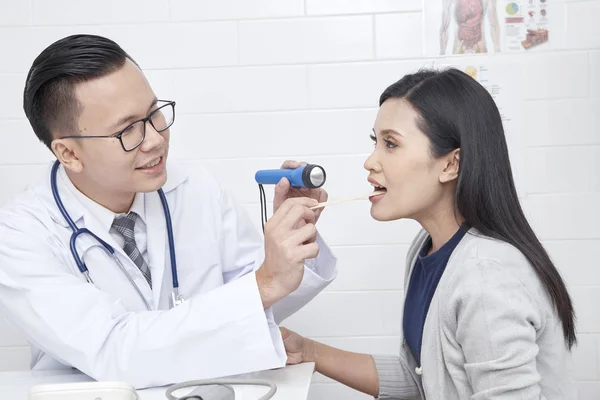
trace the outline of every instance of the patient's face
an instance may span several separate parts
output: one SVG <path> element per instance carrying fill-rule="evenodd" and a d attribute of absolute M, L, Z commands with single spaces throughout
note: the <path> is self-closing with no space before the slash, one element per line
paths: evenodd
<path fill-rule="evenodd" d="M 375 220 L 386 221 L 404 218 L 419 219 L 427 217 L 436 210 L 436 204 L 442 199 L 442 186 L 439 180 L 444 161 L 433 158 L 430 149 L 430 141 L 417 125 L 418 114 L 407 101 L 400 99 L 388 99 L 380 108 L 375 121 L 373 138 L 375 143 L 374 151 L 365 162 L 364 166 L 369 172 L 369 178 L 377 182 L 376 185 L 385 188 L 385 194 L 370 198 L 372 203 L 371 214 Z"/>

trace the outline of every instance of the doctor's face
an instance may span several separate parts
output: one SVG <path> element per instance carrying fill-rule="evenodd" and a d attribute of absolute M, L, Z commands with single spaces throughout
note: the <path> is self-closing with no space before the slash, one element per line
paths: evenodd
<path fill-rule="evenodd" d="M 166 162 L 169 146 L 169 129 L 158 133 L 150 122 L 145 123 L 145 140 L 136 148 L 128 153 L 124 150 L 118 138 L 98 138 L 66 139 L 72 152 L 70 156 L 74 167 L 70 172 L 75 177 L 74 182 L 82 191 L 90 197 L 94 194 L 103 193 L 100 197 L 110 195 L 126 198 L 137 192 L 155 191 L 166 182 Z M 82 83 L 75 87 L 75 94 L 81 106 L 78 124 L 79 136 L 108 136 L 121 131 L 136 121 L 144 117 L 166 103 L 157 102 L 156 96 L 145 77 L 138 67 L 128 59 L 122 68 L 105 76 Z M 124 145 L 133 147 L 141 140 L 143 124 L 138 123 L 122 135 Z M 172 116 L 172 107 L 168 106 L 157 113 L 152 119 L 158 130 L 162 119 Z"/>
<path fill-rule="evenodd" d="M 385 190 L 385 194 L 369 198 L 372 203 L 371 214 L 374 219 L 381 221 L 387 221 L 405 218 L 418 220 L 425 217 L 436 209 L 443 196 L 443 190 L 439 179 L 444 163 L 444 159 L 435 159 L 430 152 L 430 141 L 417 125 L 419 115 L 405 100 L 390 98 L 381 105 L 374 126 L 373 138 L 375 145 L 374 150 L 363 165 L 369 172 L 368 180 L 374 185 L 376 190 Z"/>

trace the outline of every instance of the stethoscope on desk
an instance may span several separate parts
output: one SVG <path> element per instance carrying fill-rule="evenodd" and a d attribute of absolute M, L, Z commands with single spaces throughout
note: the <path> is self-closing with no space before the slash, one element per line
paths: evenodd
<path fill-rule="evenodd" d="M 89 235 L 101 244 L 104 249 L 115 261 L 128 278 L 140 296 L 144 301 L 148 310 L 151 311 L 151 306 L 131 277 L 126 271 L 123 265 L 116 255 L 113 247 L 86 228 L 78 228 L 66 210 L 58 192 L 57 177 L 58 168 L 60 164 L 57 159 L 52 168 L 51 175 L 51 187 L 54 199 L 59 210 L 73 232 L 70 239 L 70 250 L 73 258 L 78 268 L 89 283 L 94 284 L 86 265 L 82 260 L 77 252 L 76 243 L 77 238 L 83 234 Z M 179 287 L 176 263 L 176 258 L 174 244 L 172 223 L 168 204 L 164 193 L 162 189 L 158 189 L 158 193 L 164 210 L 169 247 L 171 269 L 173 285 L 172 300 L 173 306 L 177 306 L 184 301 L 183 297 L 179 294 Z"/>

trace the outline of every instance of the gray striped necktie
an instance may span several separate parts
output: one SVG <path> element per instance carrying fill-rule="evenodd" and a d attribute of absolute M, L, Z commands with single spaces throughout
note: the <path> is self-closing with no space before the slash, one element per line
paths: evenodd
<path fill-rule="evenodd" d="M 138 267 L 146 279 L 149 285 L 152 286 L 151 281 L 151 276 L 149 267 L 140 252 L 136 244 L 134 236 L 134 229 L 136 220 L 138 217 L 137 213 L 131 212 L 132 213 L 115 217 L 113 224 L 114 229 L 123 237 L 125 242 L 123 248 L 125 252 Z"/>

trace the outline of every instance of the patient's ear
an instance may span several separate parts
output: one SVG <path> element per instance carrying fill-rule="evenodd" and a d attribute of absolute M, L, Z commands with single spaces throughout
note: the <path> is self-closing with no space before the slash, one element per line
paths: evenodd
<path fill-rule="evenodd" d="M 442 171 L 441 171 L 439 179 L 441 183 L 447 183 L 457 179 L 459 174 L 460 154 L 460 149 L 456 149 L 444 156 L 444 162 Z"/>

